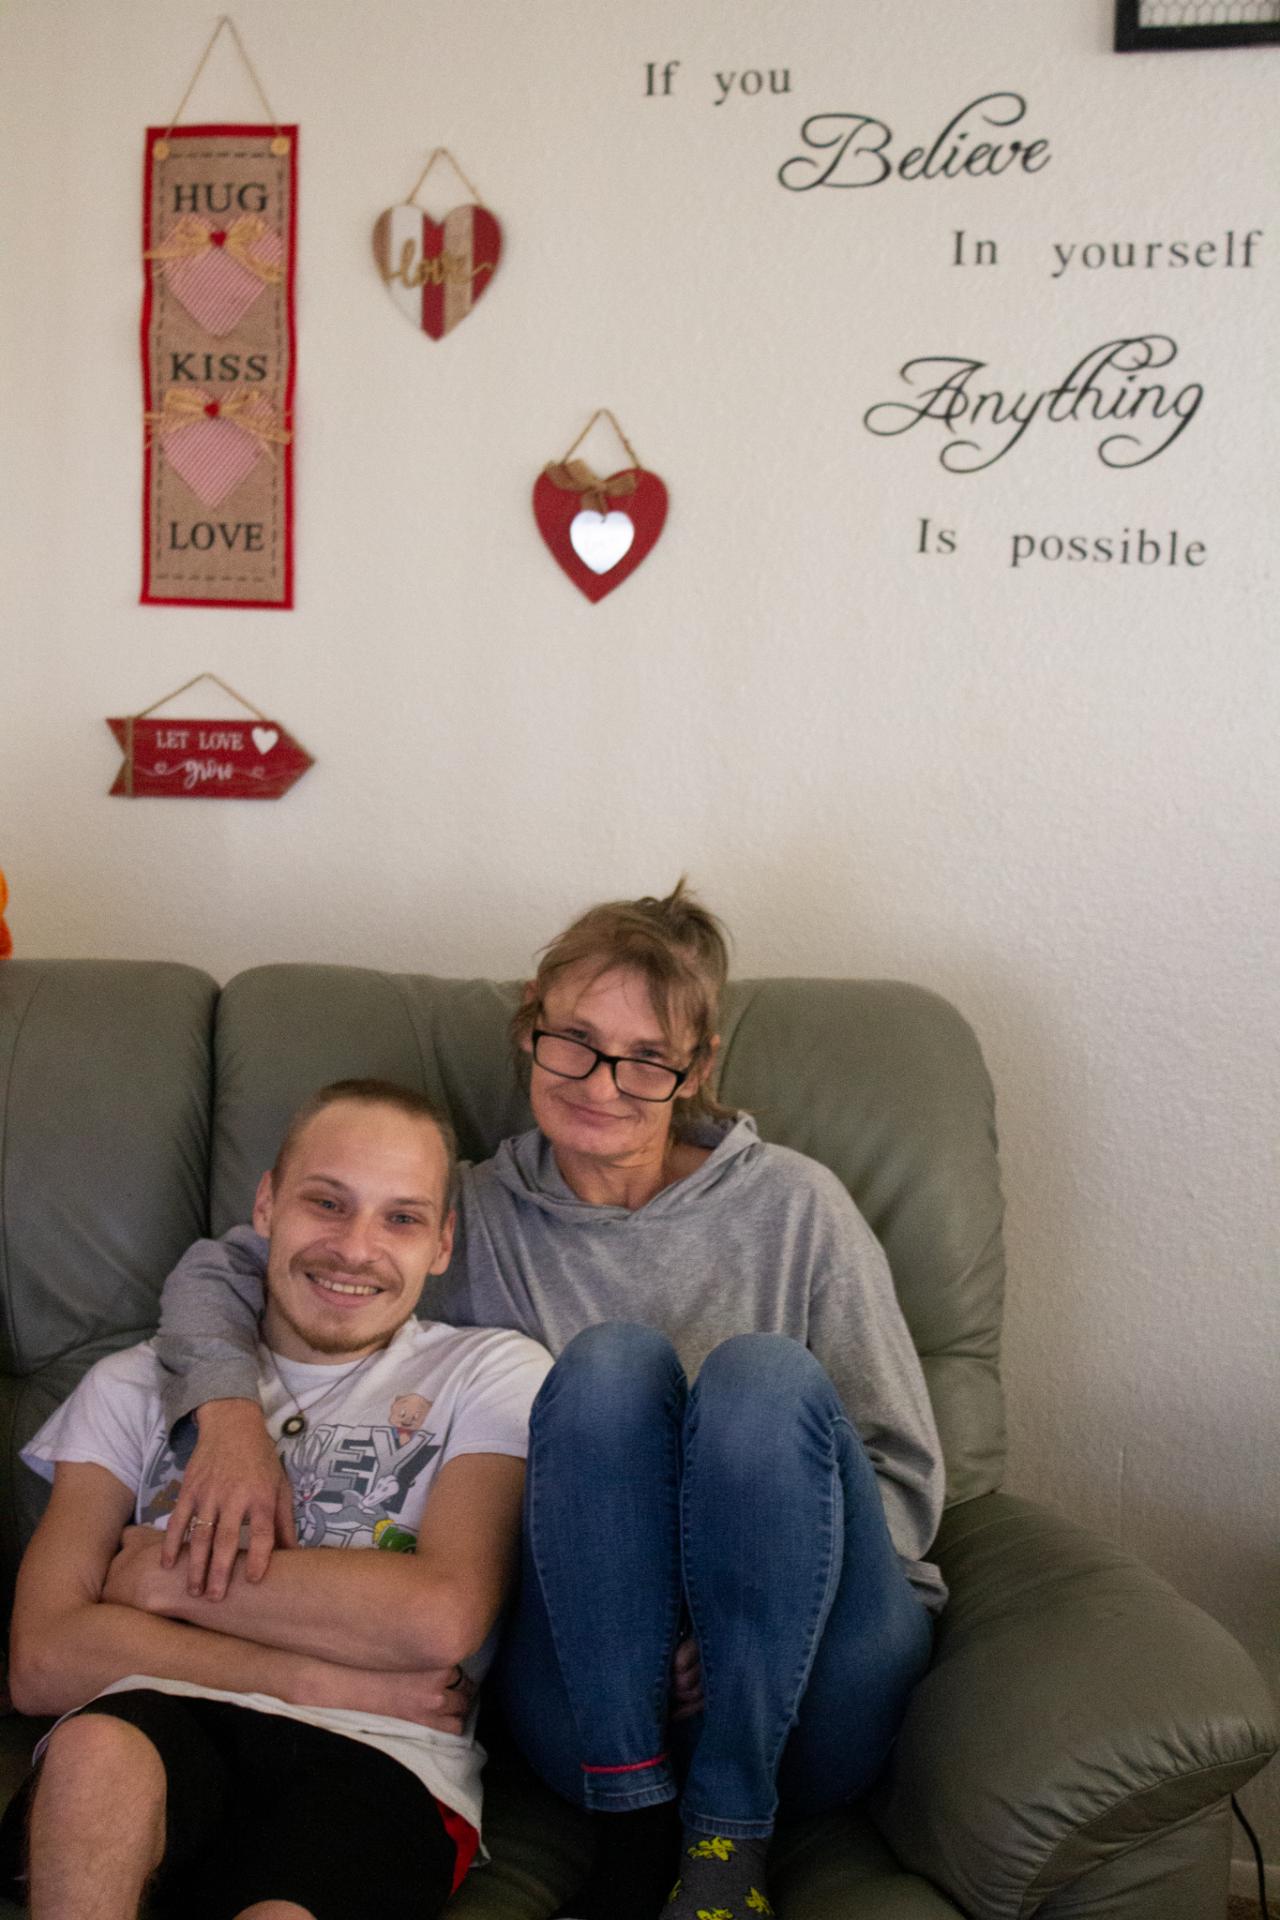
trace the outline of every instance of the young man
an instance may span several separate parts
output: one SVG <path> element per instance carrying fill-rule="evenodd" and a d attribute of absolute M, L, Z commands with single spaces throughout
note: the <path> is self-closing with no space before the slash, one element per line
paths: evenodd
<path fill-rule="evenodd" d="M 428 1275 L 444 1271 L 452 1245 L 452 1143 L 426 1101 L 385 1083 L 349 1081 L 322 1090 L 296 1117 L 257 1194 L 253 1222 L 270 1243 L 259 1356 L 260 1403 L 290 1479 L 301 1551 L 277 1553 L 257 1579 L 239 1558 L 221 1599 L 192 1595 L 188 1548 L 166 1567 L 163 1529 L 180 1496 L 181 1476 L 160 1409 L 160 1370 L 150 1342 L 100 1361 L 24 1452 L 28 1464 L 54 1482 L 49 1505 L 21 1567 L 14 1615 L 10 1680 L 15 1703 L 30 1714 L 66 1714 L 49 1737 L 29 1793 L 29 1896 L 33 1920 L 134 1920 L 149 1884 L 157 1911 L 257 1920 L 353 1920 L 385 1913 L 390 1872 L 397 1906 L 434 1913 L 469 1864 L 477 1842 L 480 1760 L 467 1709 L 516 1558 L 529 1409 L 550 1362 L 543 1349 L 517 1333 L 447 1327 L 413 1318 Z M 199 1513 L 189 1523 L 193 1540 L 212 1523 Z"/>

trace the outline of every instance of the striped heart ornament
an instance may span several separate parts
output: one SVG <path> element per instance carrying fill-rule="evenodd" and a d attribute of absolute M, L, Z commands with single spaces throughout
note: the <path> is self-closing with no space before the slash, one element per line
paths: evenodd
<path fill-rule="evenodd" d="M 439 341 L 469 315 L 490 285 L 501 255 L 501 229 L 489 209 L 474 203 L 457 206 L 439 224 L 415 204 L 404 203 L 386 210 L 376 222 L 373 237 L 374 258 L 394 305 L 419 329 Z"/>

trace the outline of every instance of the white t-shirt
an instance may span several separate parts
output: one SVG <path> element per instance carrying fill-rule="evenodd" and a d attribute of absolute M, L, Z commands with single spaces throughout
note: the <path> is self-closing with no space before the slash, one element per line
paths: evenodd
<path fill-rule="evenodd" d="M 521 1334 L 409 1320 L 383 1350 L 340 1366 L 289 1362 L 259 1345 L 259 1390 L 266 1422 L 291 1478 L 300 1544 L 412 1552 L 434 1478 L 449 1460 L 473 1452 L 526 1456 L 530 1407 L 552 1361 L 544 1349 Z M 50 1481 L 58 1461 L 98 1464 L 135 1493 L 134 1521 L 163 1529 L 176 1501 L 183 1471 L 174 1456 L 160 1407 L 160 1369 L 150 1341 L 100 1360 L 21 1453 L 28 1466 Z M 453 1736 L 390 1717 L 339 1709 L 301 1707 L 261 1694 L 236 1693 L 156 1676 L 130 1675 L 103 1692 L 143 1685 L 170 1693 L 225 1700 L 324 1727 L 377 1747 L 410 1768 L 438 1799 L 479 1828 L 481 1751 L 472 1732 Z M 480 1679 L 491 1655 L 491 1644 L 467 1664 L 473 1678 Z M 306 1430 L 290 1437 L 282 1429 L 301 1409 Z"/>

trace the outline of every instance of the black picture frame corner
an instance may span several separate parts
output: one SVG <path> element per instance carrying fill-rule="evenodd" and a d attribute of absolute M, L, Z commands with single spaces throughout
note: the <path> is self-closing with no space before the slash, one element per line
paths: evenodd
<path fill-rule="evenodd" d="M 1280 45 L 1280 3 L 1274 7 L 1275 18 L 1268 19 L 1255 17 L 1235 22 L 1207 20 L 1202 17 L 1206 9 L 1195 0 L 1187 0 L 1186 12 L 1194 17 L 1179 25 L 1143 25 L 1141 18 L 1141 0 L 1116 0 L 1114 50 L 1121 53 L 1156 51 L 1182 51 L 1270 44 Z"/>

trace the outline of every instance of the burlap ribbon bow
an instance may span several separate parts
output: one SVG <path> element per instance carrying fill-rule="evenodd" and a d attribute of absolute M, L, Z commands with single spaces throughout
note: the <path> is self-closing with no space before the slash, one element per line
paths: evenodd
<path fill-rule="evenodd" d="M 278 424 L 271 403 L 265 395 L 253 388 L 234 388 L 223 397 L 213 399 L 204 390 L 170 387 L 165 392 L 161 410 L 143 414 L 148 427 L 167 431 L 193 424 L 204 418 L 226 420 L 254 436 L 263 445 L 287 443 L 291 438 L 289 430 Z"/>
<path fill-rule="evenodd" d="M 219 247 L 243 267 L 268 285 L 278 285 L 284 277 L 283 264 L 259 258 L 255 250 L 272 231 L 265 219 L 255 214 L 242 214 L 226 229 L 212 228 L 198 215 L 184 214 L 162 244 L 146 252 L 144 258 L 164 261 L 192 259 L 212 247 Z"/>
<path fill-rule="evenodd" d="M 604 478 L 598 477 L 585 461 L 573 459 L 567 461 L 549 463 L 544 470 L 547 477 L 556 488 L 582 494 L 584 507 L 602 514 L 607 513 L 609 500 L 625 498 L 636 492 L 637 476 L 633 469 L 622 470 Z"/>

